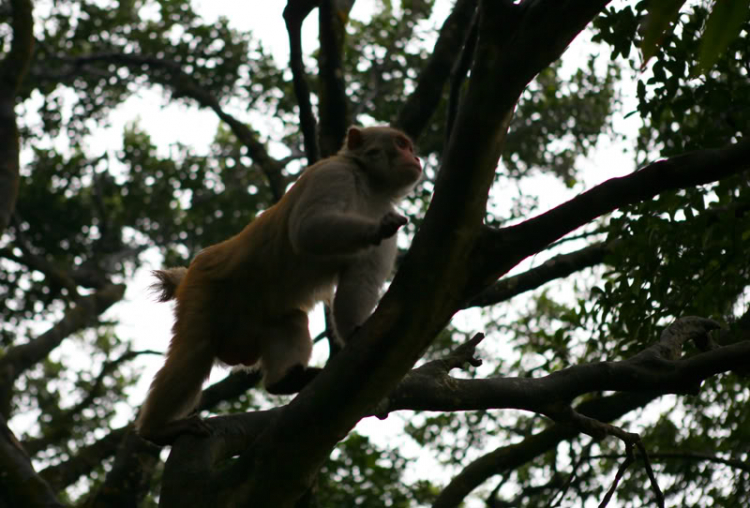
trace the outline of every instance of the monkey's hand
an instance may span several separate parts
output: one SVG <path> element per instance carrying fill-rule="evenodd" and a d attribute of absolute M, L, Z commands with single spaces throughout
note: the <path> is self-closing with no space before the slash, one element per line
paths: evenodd
<path fill-rule="evenodd" d="M 387 212 L 381 219 L 376 231 L 371 240 L 372 245 L 379 245 L 382 240 L 392 237 L 400 228 L 408 222 L 408 219 L 394 212 Z"/>

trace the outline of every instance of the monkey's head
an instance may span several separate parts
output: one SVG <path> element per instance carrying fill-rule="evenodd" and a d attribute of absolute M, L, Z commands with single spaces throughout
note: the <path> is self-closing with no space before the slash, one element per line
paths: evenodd
<path fill-rule="evenodd" d="M 410 191 L 422 176 L 422 167 L 419 159 L 415 156 L 413 143 L 409 137 L 400 130 L 385 126 L 364 128 L 356 127 L 349 127 L 345 144 L 341 151 L 342 155 L 354 158 L 363 169 L 374 188 L 385 192 L 395 198 L 401 197 Z"/>

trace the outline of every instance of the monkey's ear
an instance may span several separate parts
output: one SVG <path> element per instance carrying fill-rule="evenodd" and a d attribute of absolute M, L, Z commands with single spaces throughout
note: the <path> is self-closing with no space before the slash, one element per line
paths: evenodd
<path fill-rule="evenodd" d="M 363 145 L 363 140 L 362 131 L 360 128 L 352 126 L 348 131 L 346 141 L 346 145 L 348 150 L 355 150 Z"/>

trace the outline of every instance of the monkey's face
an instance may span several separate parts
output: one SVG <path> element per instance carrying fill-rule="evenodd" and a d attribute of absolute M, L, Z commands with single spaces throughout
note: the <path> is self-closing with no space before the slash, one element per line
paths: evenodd
<path fill-rule="evenodd" d="M 409 138 L 399 132 L 394 138 L 393 143 L 396 150 L 395 154 L 394 167 L 403 167 L 404 173 L 410 174 L 412 178 L 411 183 L 415 183 L 422 177 L 422 166 L 420 160 L 415 156 L 413 144 Z"/>
<path fill-rule="evenodd" d="M 409 192 L 422 176 L 422 166 L 420 160 L 415 156 L 412 142 L 405 134 L 398 130 L 387 127 L 375 127 L 358 130 L 358 146 L 352 147 L 350 142 L 349 148 L 360 153 L 360 160 L 364 162 L 369 178 L 376 187 L 383 190 L 394 197 L 400 197 Z"/>

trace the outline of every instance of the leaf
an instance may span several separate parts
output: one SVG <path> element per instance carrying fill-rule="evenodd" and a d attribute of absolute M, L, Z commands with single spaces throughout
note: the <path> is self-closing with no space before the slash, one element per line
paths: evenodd
<path fill-rule="evenodd" d="M 663 0 L 659 1 L 650 2 L 648 6 L 648 12 L 642 23 L 642 27 L 643 39 L 641 44 L 641 48 L 643 61 L 641 69 L 645 68 L 646 64 L 656 53 L 658 46 L 662 43 L 665 33 L 669 26 L 677 17 L 679 11 L 686 0 Z"/>
<path fill-rule="evenodd" d="M 700 46 L 698 63 L 693 73 L 694 75 L 706 73 L 715 64 L 719 57 L 733 40 L 739 35 L 743 23 L 747 18 L 750 0 L 715 0 L 713 8 L 708 18 Z"/>

